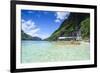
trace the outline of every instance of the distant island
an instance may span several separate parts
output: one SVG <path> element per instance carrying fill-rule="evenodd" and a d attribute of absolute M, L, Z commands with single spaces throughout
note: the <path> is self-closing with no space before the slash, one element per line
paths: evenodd
<path fill-rule="evenodd" d="M 39 41 L 43 40 L 39 37 L 33 37 L 25 33 L 21 30 L 21 39 L 24 40 L 30 40 Z"/>

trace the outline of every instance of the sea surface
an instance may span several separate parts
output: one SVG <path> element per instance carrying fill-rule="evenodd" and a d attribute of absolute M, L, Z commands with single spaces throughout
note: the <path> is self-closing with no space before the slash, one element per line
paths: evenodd
<path fill-rule="evenodd" d="M 47 41 L 22 41 L 21 52 L 21 59 L 22 63 L 27 63 L 42 62 L 50 62 L 65 61 L 72 61 L 79 60 L 77 61 L 82 60 L 89 60 L 90 58 L 90 49 L 89 42 L 82 42 L 81 40 L 80 44 L 71 44 L 67 42 L 69 41 L 51 41 L 53 42 Z"/>

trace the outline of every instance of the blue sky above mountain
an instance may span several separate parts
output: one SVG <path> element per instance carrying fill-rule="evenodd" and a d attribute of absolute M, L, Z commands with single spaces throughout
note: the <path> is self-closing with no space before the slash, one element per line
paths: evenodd
<path fill-rule="evenodd" d="M 36 36 L 41 38 L 44 39 L 48 37 L 57 29 L 58 29 L 62 22 L 66 19 L 67 19 L 70 13 L 70 12 L 55 11 L 45 11 L 31 10 L 21 10 L 21 19 L 22 29 L 24 32 L 25 33 L 33 37 L 35 37 Z"/>

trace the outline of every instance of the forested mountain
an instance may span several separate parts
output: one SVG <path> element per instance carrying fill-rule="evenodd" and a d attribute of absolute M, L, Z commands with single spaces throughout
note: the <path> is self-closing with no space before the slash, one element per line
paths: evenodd
<path fill-rule="evenodd" d="M 54 40 L 58 40 L 58 37 L 64 36 L 62 37 L 72 36 L 76 36 L 77 32 L 80 31 L 81 33 L 82 38 L 85 39 L 89 39 L 90 31 L 90 17 L 89 13 L 75 13 L 71 12 L 67 20 L 66 18 L 64 21 L 61 25 L 49 38 L 45 39 L 46 40 L 51 40 L 49 41 Z"/>

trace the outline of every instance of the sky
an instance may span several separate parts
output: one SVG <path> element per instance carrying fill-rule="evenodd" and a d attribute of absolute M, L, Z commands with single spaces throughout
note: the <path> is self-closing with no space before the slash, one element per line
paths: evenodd
<path fill-rule="evenodd" d="M 48 38 L 54 31 L 58 29 L 62 22 L 66 19 L 67 19 L 70 14 L 70 12 L 55 11 L 46 11 L 32 10 L 21 10 L 21 26 L 23 27 L 21 27 L 24 32 L 25 33 L 33 37 L 39 37 L 43 39 Z"/>

